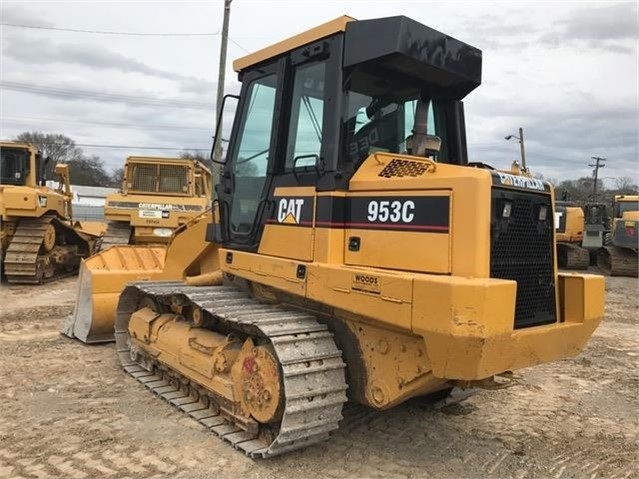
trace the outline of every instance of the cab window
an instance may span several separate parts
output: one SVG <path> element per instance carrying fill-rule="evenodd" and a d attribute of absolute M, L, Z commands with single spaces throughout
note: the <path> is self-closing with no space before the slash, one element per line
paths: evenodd
<path fill-rule="evenodd" d="M 320 152 L 322 137 L 322 127 L 324 108 L 324 90 L 325 62 L 310 64 L 299 66 L 294 75 L 294 82 L 289 125 L 289 135 L 287 144 L 285 168 L 288 171 L 300 167 L 314 166 Z"/>
<path fill-rule="evenodd" d="M 259 203 L 262 197 L 268 169 L 270 147 L 275 109 L 277 75 L 272 74 L 260 78 L 253 81 L 248 88 L 242 114 L 238 137 L 238 146 L 232 160 L 235 178 L 234 195 L 231 210 L 231 219 L 230 224 L 233 234 L 247 235 L 252 231 Z"/>

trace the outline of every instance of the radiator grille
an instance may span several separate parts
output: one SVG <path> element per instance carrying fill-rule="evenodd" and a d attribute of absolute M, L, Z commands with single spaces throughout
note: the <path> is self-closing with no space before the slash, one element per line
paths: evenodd
<path fill-rule="evenodd" d="M 158 193 L 171 193 L 184 194 L 188 193 L 188 171 L 186 167 L 175 165 L 165 165 L 137 164 L 133 166 L 133 180 L 132 189 L 136 191 Z"/>
<path fill-rule="evenodd" d="M 393 159 L 389 163 L 378 175 L 380 177 L 392 178 L 393 177 L 417 177 L 421 176 L 427 172 L 430 166 L 428 163 L 414 161 L 410 161 L 397 159 Z"/>
<path fill-rule="evenodd" d="M 137 191 L 156 192 L 157 178 L 157 165 L 143 164 L 138 164 L 133 167 L 133 190 Z"/>
<path fill-rule="evenodd" d="M 553 227 L 552 208 L 549 195 L 529 193 L 494 188 L 492 196 L 491 245 L 491 277 L 495 278 L 515 280 L 517 284 L 516 305 L 514 327 L 521 328 L 556 322 L 554 262 Z M 540 211 L 542 207 L 546 209 L 545 219 L 540 219 Z M 510 215 L 504 214 L 504 210 L 510 208 Z"/>
<path fill-rule="evenodd" d="M 160 177 L 159 192 L 166 193 L 186 193 L 188 188 L 187 181 L 187 170 L 185 167 L 173 165 L 160 165 Z"/>

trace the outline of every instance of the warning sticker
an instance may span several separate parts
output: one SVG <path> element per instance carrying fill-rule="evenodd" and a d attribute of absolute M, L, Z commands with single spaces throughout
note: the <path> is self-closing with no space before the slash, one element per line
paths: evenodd
<path fill-rule="evenodd" d="M 156 219 L 160 219 L 163 217 L 162 212 L 163 211 L 157 210 L 139 210 L 139 217 L 142 218 L 149 219 L 151 218 Z"/>

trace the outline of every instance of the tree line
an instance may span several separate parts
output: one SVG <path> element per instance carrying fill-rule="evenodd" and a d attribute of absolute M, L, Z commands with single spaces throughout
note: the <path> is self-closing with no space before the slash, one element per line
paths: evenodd
<path fill-rule="evenodd" d="M 73 185 L 108 187 L 120 188 L 125 170 L 121 167 L 117 168 L 112 171 L 108 171 L 103 160 L 97 155 L 86 155 L 82 149 L 76 145 L 75 141 L 64 135 L 33 131 L 35 132 L 22 132 L 14 137 L 14 141 L 31 144 L 39 150 L 44 158 L 49 158 L 46 168 L 46 177 L 54 180 L 54 171 L 56 163 L 65 163 L 69 165 L 70 180 Z M 183 151 L 179 154 L 179 158 L 197 159 L 210 168 L 212 163 L 209 158 L 198 152 Z M 125 158 L 123 156 L 122 165 Z"/>
<path fill-rule="evenodd" d="M 635 195 L 639 194 L 639 187 L 633 178 L 624 176 L 614 178 L 611 185 L 607 187 L 601 179 L 598 179 L 595 192 L 594 177 L 583 177 L 573 180 L 568 180 L 558 181 L 551 179 L 545 179 L 554 185 L 556 200 L 570 201 L 582 205 L 586 203 L 603 203 L 607 205 L 611 205 L 615 195 L 627 195 L 631 194 Z"/>
<path fill-rule="evenodd" d="M 47 178 L 53 178 L 53 170 L 58 162 L 70 164 L 70 171 L 71 183 L 76 185 L 120 187 L 124 172 L 122 167 L 118 168 L 111 172 L 107 171 L 103 160 L 94 155 L 88 156 L 76 144 L 72 139 L 64 135 L 36 132 L 22 132 L 15 137 L 16 141 L 33 144 L 46 157 L 50 159 L 47 168 Z M 548 178 L 545 179 L 554 184 L 556 199 L 571 201 L 581 204 L 594 201 L 594 179 L 590 177 L 583 177 L 579 179 L 559 181 Z M 638 194 L 639 187 L 633 178 L 627 177 L 613 178 L 613 186 L 607 188 L 601 178 L 597 183 L 597 201 L 603 203 L 610 204 L 614 195 L 623 194 Z M 214 168 L 210 158 L 198 152 L 184 151 L 178 155 L 182 158 L 199 160 L 215 172 L 219 169 Z M 542 179 L 543 175 L 534 175 Z"/>

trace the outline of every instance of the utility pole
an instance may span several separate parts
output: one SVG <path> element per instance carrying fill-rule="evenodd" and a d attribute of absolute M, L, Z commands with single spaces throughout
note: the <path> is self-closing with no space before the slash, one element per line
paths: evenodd
<path fill-rule="evenodd" d="M 520 152 L 521 156 L 522 166 L 524 172 L 528 172 L 526 165 L 525 152 L 524 145 L 524 141 L 523 128 L 519 127 L 519 136 Z"/>
<path fill-rule="evenodd" d="M 224 0 L 224 9 L 223 24 L 221 38 L 220 54 L 218 78 L 216 106 L 216 122 L 220 120 L 221 111 L 224 94 L 225 76 L 228 38 L 229 24 L 232 0 Z M 213 165 L 214 169 L 219 170 L 219 166 L 222 156 L 222 140 L 221 142 L 222 129 L 220 125 L 219 132 L 220 138 L 215 138 L 214 160 L 218 162 Z M 217 181 L 217 174 L 220 171 L 215 171 L 215 178 Z"/>
<path fill-rule="evenodd" d="M 521 165 L 523 172 L 527 172 L 525 153 L 524 141 L 523 128 L 519 127 L 519 136 L 513 135 L 509 135 L 504 138 L 507 140 L 509 140 L 513 138 L 517 139 L 520 145 L 520 149 Z"/>
<path fill-rule="evenodd" d="M 594 177 L 593 190 L 593 202 L 597 202 L 597 193 L 598 171 L 599 169 L 605 167 L 604 161 L 606 161 L 606 158 L 596 157 L 590 157 L 597 162 L 594 164 L 589 164 L 589 166 L 594 168 L 593 173 Z"/>

